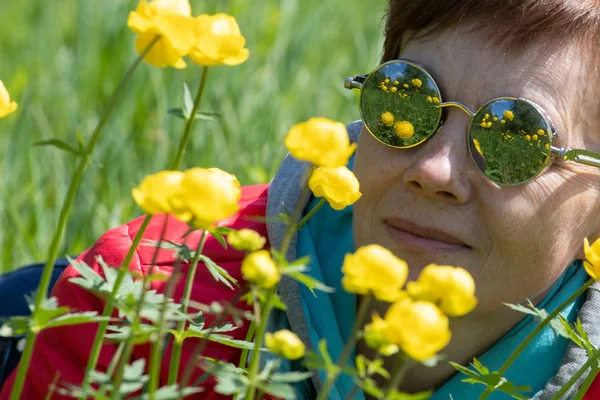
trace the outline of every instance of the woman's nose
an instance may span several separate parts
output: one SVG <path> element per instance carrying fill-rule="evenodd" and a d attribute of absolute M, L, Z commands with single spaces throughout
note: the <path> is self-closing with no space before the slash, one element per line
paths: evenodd
<path fill-rule="evenodd" d="M 473 190 L 469 179 L 470 156 L 466 147 L 466 138 L 469 118 L 462 112 L 457 110 L 448 114 L 448 118 L 443 128 L 427 141 L 414 149 L 416 153 L 411 164 L 405 171 L 403 181 L 407 188 L 418 194 L 424 195 L 430 198 L 456 204 L 462 204 L 468 201 Z"/>

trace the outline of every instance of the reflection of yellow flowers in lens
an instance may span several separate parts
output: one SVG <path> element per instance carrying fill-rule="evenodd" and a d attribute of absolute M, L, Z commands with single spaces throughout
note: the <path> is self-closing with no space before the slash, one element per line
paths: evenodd
<path fill-rule="evenodd" d="M 408 266 L 406 262 L 398 258 L 388 250 L 378 245 L 368 245 L 358 248 L 354 254 L 347 254 L 343 262 L 342 271 L 344 275 L 342 280 L 342 284 L 345 290 L 350 293 L 354 293 L 363 295 L 372 294 L 379 300 L 389 302 L 396 301 L 406 294 L 400 290 L 405 283 L 408 275 Z"/>
<path fill-rule="evenodd" d="M 336 210 L 341 210 L 348 206 L 353 204 L 360 199 L 361 195 L 359 183 L 353 172 L 349 170 L 346 166 L 341 166 L 336 168 L 320 167 L 314 170 L 310 177 L 308 184 L 310 189 L 316 197 L 324 197 L 332 208 Z"/>
<path fill-rule="evenodd" d="M 429 96 L 426 98 L 427 102 L 432 103 L 433 101 L 432 97 L 430 96 Z"/>
<path fill-rule="evenodd" d="M 545 145 L 545 149 L 548 150 L 550 150 L 550 146 L 547 142 Z"/>
<path fill-rule="evenodd" d="M 386 78 L 384 81 L 386 84 L 390 82 L 390 81 L 391 80 Z"/>
<path fill-rule="evenodd" d="M 485 120 L 479 125 L 482 127 L 488 129 L 492 127 L 493 125 L 494 124 L 490 121 L 485 121 Z"/>
<path fill-rule="evenodd" d="M 498 119 L 495 115 L 493 118 L 493 121 L 497 121 Z"/>
<path fill-rule="evenodd" d="M 394 124 L 395 118 L 393 114 L 394 113 L 389 112 L 384 112 L 381 117 L 382 123 L 387 126 L 391 126 Z"/>
<path fill-rule="evenodd" d="M 507 123 L 506 122 L 503 118 L 503 120 L 501 120 L 501 124 L 503 125 Z"/>
<path fill-rule="evenodd" d="M 381 89 L 382 91 L 386 91 L 386 93 L 388 89 L 387 86 L 383 85 L 382 84 Z"/>
<path fill-rule="evenodd" d="M 405 83 L 404 85 L 403 83 L 403 87 L 405 88 L 409 88 L 409 85 Z"/>
<path fill-rule="evenodd" d="M 484 155 L 484 154 L 480 146 L 480 144 L 478 140 L 474 138 L 473 141 L 473 143 L 477 151 L 482 155 Z"/>
<path fill-rule="evenodd" d="M 543 129 L 539 129 L 537 132 L 538 135 L 543 136 L 545 135 L 545 131 Z"/>
<path fill-rule="evenodd" d="M 270 254 L 267 250 L 258 250 L 246 256 L 242 262 L 241 271 L 246 280 L 262 288 L 269 289 L 274 287 L 280 281 L 280 274 L 278 269 Z"/>
<path fill-rule="evenodd" d="M 535 133 L 532 137 L 533 140 L 536 141 L 538 140 L 538 135 L 536 134 Z"/>
<path fill-rule="evenodd" d="M 8 115 L 14 112 L 17 108 L 17 102 L 11 101 L 10 96 L 2 81 L 0 79 L 0 118 L 6 117 Z"/>
<path fill-rule="evenodd" d="M 394 130 L 395 132 L 400 138 L 405 139 L 411 138 L 414 134 L 415 132 L 413 124 L 408 121 L 397 121 L 394 125 Z"/>
<path fill-rule="evenodd" d="M 489 113 L 486 113 L 484 117 L 485 119 L 489 119 L 490 117 Z"/>
<path fill-rule="evenodd" d="M 272 334 L 268 332 L 265 336 L 265 346 L 274 353 L 290 360 L 295 360 L 304 356 L 305 352 L 305 346 L 296 334 L 288 330 L 280 330 Z"/>
<path fill-rule="evenodd" d="M 584 238 L 584 249 L 585 257 L 584 266 L 589 275 L 596 280 L 599 280 L 600 276 L 600 239 L 598 239 L 590 246 L 588 238 Z"/>
<path fill-rule="evenodd" d="M 347 132 L 346 127 L 343 123 L 337 122 L 324 118 L 312 118 L 306 122 L 300 123 L 292 127 L 285 138 L 285 144 L 291 155 L 297 159 L 310 162 L 319 166 L 334 167 L 346 165 L 350 157 L 354 152 L 357 144 L 351 144 Z"/>
<path fill-rule="evenodd" d="M 141 54 L 153 40 L 158 37 L 158 40 L 144 58 L 149 64 L 160 67 L 172 66 L 176 68 L 185 68 L 186 64 L 182 57 L 188 54 L 196 40 L 195 21 L 191 16 L 191 9 L 188 0 L 155 0 L 149 3 L 145 0 L 141 0 L 136 9 L 129 14 L 127 24 L 135 33 L 139 34 L 135 42 L 135 49 Z"/>
<path fill-rule="evenodd" d="M 404 299 L 393 304 L 388 310 L 385 316 L 385 320 L 388 324 L 387 335 L 388 341 L 399 346 L 408 356 L 416 360 L 422 361 L 432 357 L 449 343 L 451 336 L 448 317 L 432 303 L 424 301 L 413 301 L 409 299 Z"/>
<path fill-rule="evenodd" d="M 249 56 L 249 50 L 245 48 L 246 40 L 241 34 L 238 24 L 235 18 L 229 15 L 221 14 L 212 15 L 202 14 L 195 19 L 196 23 L 196 31 L 197 39 L 189 54 L 190 59 L 197 64 L 203 66 L 226 65 L 233 66 L 241 64 L 247 60 Z"/>
<path fill-rule="evenodd" d="M 506 110 L 504 113 L 504 117 L 507 119 L 512 121 L 514 118 L 514 113 L 510 110 Z"/>
<path fill-rule="evenodd" d="M 419 88 L 422 86 L 422 81 L 420 79 L 416 78 L 415 79 L 411 79 L 413 80 L 411 81 L 414 87 Z"/>
<path fill-rule="evenodd" d="M 531 141 L 531 136 L 530 135 L 526 135 L 525 138 L 527 141 Z"/>
<path fill-rule="evenodd" d="M 471 275 L 464 269 L 459 267 L 445 266 L 441 266 L 434 264 L 430 264 L 424 268 L 416 282 L 409 282 L 407 285 L 407 291 L 409 295 L 418 300 L 428 301 L 436 304 L 446 314 L 453 317 L 462 316 L 472 311 L 477 304 L 477 299 L 475 296 L 475 283 Z"/>
<path fill-rule="evenodd" d="M 436 105 L 440 104 L 440 101 L 438 97 L 436 96 L 437 97 L 433 97 L 432 100 L 433 104 L 437 104 Z"/>
<path fill-rule="evenodd" d="M 397 92 L 397 87 L 393 87 L 389 90 L 393 93 Z"/>
<path fill-rule="evenodd" d="M 398 85 L 399 83 L 397 80 L 393 82 L 394 85 Z"/>

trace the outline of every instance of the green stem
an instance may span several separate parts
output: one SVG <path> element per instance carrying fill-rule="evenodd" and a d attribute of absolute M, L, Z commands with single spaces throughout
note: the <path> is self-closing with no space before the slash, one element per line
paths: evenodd
<path fill-rule="evenodd" d="M 392 391 L 398 388 L 403 380 L 409 368 L 409 363 L 406 357 L 403 353 L 399 353 L 397 357 L 393 372 L 386 391 L 385 398 L 386 398 L 390 395 Z"/>
<path fill-rule="evenodd" d="M 318 204 L 310 210 L 295 226 L 295 231 L 299 231 L 302 226 L 311 218 L 312 218 L 321 207 L 326 203 L 326 199 L 322 197 Z"/>
<path fill-rule="evenodd" d="M 594 279 L 590 279 L 580 288 L 555 309 L 550 315 L 539 324 L 536 327 L 520 344 L 504 363 L 498 371 L 499 376 L 504 376 L 504 375 L 508 369 L 521 353 L 529 344 L 563 309 L 574 301 L 590 287 L 595 281 Z M 492 393 L 493 389 L 488 386 L 479 398 L 479 400 L 485 400 Z"/>
<path fill-rule="evenodd" d="M 597 364 L 597 361 L 600 355 L 600 352 L 597 352 L 593 357 L 589 358 L 585 364 L 572 376 L 566 384 L 562 386 L 560 391 L 555 394 L 552 398 L 552 400 L 560 400 L 577 381 L 593 364 Z M 581 387 L 577 397 L 579 400 L 585 394 L 585 390 L 580 390 L 584 387 Z M 592 370 L 586 381 L 593 375 L 594 368 L 592 366 Z M 591 380 L 593 381 L 593 377 Z"/>
<path fill-rule="evenodd" d="M 191 135 L 194 124 L 196 113 L 199 107 L 202 96 L 206 82 L 208 67 L 204 66 L 202 73 L 201 80 L 191 113 L 188 117 L 180 144 L 175 158 L 171 167 L 171 170 L 178 170 L 180 166 L 183 156 L 186 147 L 188 142 Z"/>
<path fill-rule="evenodd" d="M 354 349 L 357 341 L 357 335 L 362 326 L 365 319 L 368 313 L 372 299 L 372 295 L 365 295 L 362 299 L 351 333 L 345 345 L 341 355 L 339 357 L 336 364 L 339 367 L 334 371 L 327 371 L 327 379 L 323 387 L 319 392 L 317 400 L 326 400 L 328 395 L 334 384 L 340 374 L 342 369 L 351 353 Z"/>
<path fill-rule="evenodd" d="M 576 395 L 572 400 L 581 400 L 588 390 L 598 375 L 599 370 L 598 363 L 596 362 L 593 364 L 589 374 L 583 383 L 580 387 Z M 599 353 L 594 357 L 596 361 L 600 353 Z"/>
<path fill-rule="evenodd" d="M 247 332 L 245 339 L 246 343 L 251 341 L 255 331 L 256 327 L 255 321 L 251 321 L 250 325 Z M 239 364 L 239 368 L 245 368 L 249 351 L 247 348 L 242 351 L 240 360 Z"/>
<path fill-rule="evenodd" d="M 86 157 L 81 158 L 72 179 L 64 202 L 61 211 L 57 227 L 52 239 L 47 258 L 38 287 L 32 319 L 35 320 L 43 302 L 46 298 L 53 270 L 64 235 L 67 221 L 78 189 L 83 178 L 83 174 L 89 162 L 88 158 L 93 151 L 103 129 L 116 105 L 128 82 L 142 60 L 158 40 L 157 36 L 136 59 L 123 76 L 111 98 L 91 137 L 86 150 Z M 20 399 L 37 335 L 39 331 L 29 330 L 26 339 L 26 345 L 19 364 L 11 393 L 10 400 L 16 400 Z"/>
<path fill-rule="evenodd" d="M 178 322 L 177 331 L 172 350 L 172 354 L 168 379 L 168 385 L 174 385 L 177 381 L 183 343 L 183 333 L 185 329 L 186 321 L 185 319 Z M 182 303 L 182 314 L 187 314 L 188 307 L 198 263 L 207 238 L 207 230 L 203 230 L 201 240 L 192 260 L 190 268 L 186 277 L 186 281 Z"/>
<path fill-rule="evenodd" d="M 286 258 L 286 254 L 292 239 L 294 235 L 297 231 L 297 226 L 301 223 L 303 224 L 307 221 L 303 219 L 299 220 L 306 202 L 310 197 L 311 192 L 309 186 L 305 185 L 299 197 L 293 214 L 290 221 L 298 221 L 298 223 L 293 222 L 287 224 L 283 240 L 282 240 L 280 252 L 283 257 Z M 307 176 L 309 178 L 315 168 L 314 165 L 310 167 Z"/>
<path fill-rule="evenodd" d="M 267 298 L 261 313 L 261 319 L 256 333 L 254 347 L 249 368 L 248 369 L 248 378 L 251 385 L 253 384 L 259 371 L 260 363 L 260 351 L 264 337 L 268 321 L 268 317 L 272 307 L 275 292 L 275 288 L 268 290 Z M 251 386 L 246 396 L 246 400 L 255 400 L 255 387 Z"/>

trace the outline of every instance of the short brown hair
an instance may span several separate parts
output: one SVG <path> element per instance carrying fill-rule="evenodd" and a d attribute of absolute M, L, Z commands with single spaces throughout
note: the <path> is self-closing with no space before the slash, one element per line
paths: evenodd
<path fill-rule="evenodd" d="M 475 22 L 474 31 L 492 27 L 489 39 L 496 44 L 503 45 L 509 50 L 518 50 L 542 35 L 548 39 L 581 40 L 582 44 L 589 44 L 590 56 L 596 56 L 600 45 L 600 0 L 390 0 L 386 16 L 383 62 L 398 58 L 404 43 L 409 40 L 423 38 L 435 34 L 464 22 Z"/>

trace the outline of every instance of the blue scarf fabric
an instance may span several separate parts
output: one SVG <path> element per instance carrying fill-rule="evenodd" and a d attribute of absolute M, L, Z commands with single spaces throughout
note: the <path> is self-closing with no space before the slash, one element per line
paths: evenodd
<path fill-rule="evenodd" d="M 345 254 L 355 251 L 352 232 L 352 206 L 340 211 L 335 211 L 325 204 L 298 233 L 297 257 L 311 256 L 310 275 L 336 290 L 334 293 L 312 292 L 302 285 L 300 291 L 312 346 L 316 349 L 320 340 L 326 337 L 328 351 L 334 360 L 338 358 L 349 335 L 356 316 L 356 295 L 345 292 L 341 285 L 341 267 Z M 505 375 L 509 380 L 519 385 L 527 385 L 532 388 L 531 397 L 542 390 L 546 382 L 555 375 L 568 344 L 567 340 L 561 337 L 557 338 L 551 328 L 547 327 L 520 355 Z M 527 316 L 485 353 L 479 357 L 480 361 L 491 370 L 497 370 L 512 352 L 535 327 L 536 323 L 531 316 Z M 579 260 L 575 260 L 567 269 L 538 306 L 546 309 L 549 313 L 586 282 L 588 277 Z M 432 400 L 449 400 L 451 394 L 455 399 L 466 400 L 477 399 L 483 390 L 484 386 L 463 383 L 464 375 L 458 373 L 434 393 Z M 355 385 L 350 376 L 341 375 L 329 396 L 330 400 L 345 400 Z M 584 294 L 561 313 L 570 321 L 574 322 L 584 299 Z M 307 381 L 296 386 L 297 399 L 310 400 Z M 509 397 L 495 391 L 488 399 L 499 400 Z M 305 214 L 317 204 L 320 199 L 312 198 L 305 210 Z M 353 399 L 364 400 L 364 394 L 359 393 Z"/>

